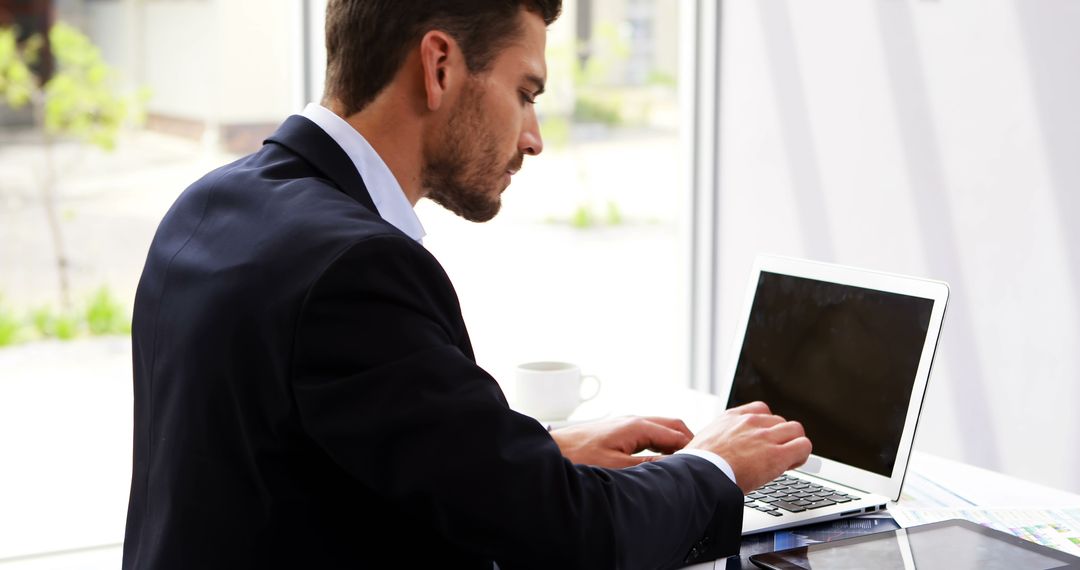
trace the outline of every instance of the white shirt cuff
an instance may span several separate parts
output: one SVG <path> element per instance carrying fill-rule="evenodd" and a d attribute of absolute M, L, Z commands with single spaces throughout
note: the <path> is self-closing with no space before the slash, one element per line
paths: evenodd
<path fill-rule="evenodd" d="M 704 459 L 715 465 L 718 469 L 726 475 L 732 482 L 737 484 L 733 471 L 728 462 L 718 455 L 712 452 L 700 449 L 688 449 L 684 448 L 675 452 L 675 454 L 687 454 L 696 456 Z"/>

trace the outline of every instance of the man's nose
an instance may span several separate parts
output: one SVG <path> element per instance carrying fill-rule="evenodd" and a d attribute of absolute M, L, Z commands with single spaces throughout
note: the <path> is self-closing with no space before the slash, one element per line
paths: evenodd
<path fill-rule="evenodd" d="M 543 142 L 535 113 L 530 113 L 520 137 L 519 142 L 519 151 L 523 154 L 534 156 L 540 154 L 543 149 Z"/>

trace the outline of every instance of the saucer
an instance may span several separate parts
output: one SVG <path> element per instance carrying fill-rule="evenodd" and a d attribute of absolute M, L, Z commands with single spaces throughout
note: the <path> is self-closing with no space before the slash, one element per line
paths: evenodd
<path fill-rule="evenodd" d="M 604 409 L 583 406 L 566 418 L 558 419 L 539 420 L 544 424 L 550 426 L 551 430 L 569 426 L 596 421 L 607 417 L 611 414 Z"/>

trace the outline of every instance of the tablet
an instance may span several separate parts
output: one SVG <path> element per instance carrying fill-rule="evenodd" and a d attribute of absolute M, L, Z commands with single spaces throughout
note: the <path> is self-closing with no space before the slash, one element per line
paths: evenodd
<path fill-rule="evenodd" d="M 752 556 L 749 560 L 761 568 L 777 570 L 840 570 L 872 568 L 876 570 L 1016 570 L 1080 569 L 1080 558 L 1069 554 L 964 520 L 955 519 L 859 537 Z"/>

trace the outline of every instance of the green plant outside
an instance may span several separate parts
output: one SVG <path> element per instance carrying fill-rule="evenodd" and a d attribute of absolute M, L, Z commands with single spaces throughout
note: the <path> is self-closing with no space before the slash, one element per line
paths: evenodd
<path fill-rule="evenodd" d="M 130 333 L 130 319 L 126 315 L 123 307 L 111 294 L 107 288 L 101 287 L 92 297 L 85 312 L 85 318 L 88 330 L 91 335 L 124 334 Z"/>
<path fill-rule="evenodd" d="M 54 325 L 55 317 L 53 309 L 47 306 L 45 307 L 40 307 L 31 311 L 29 316 L 29 320 L 35 334 L 39 337 L 45 338 L 55 336 L 55 330 Z"/>
<path fill-rule="evenodd" d="M 17 342 L 21 327 L 20 323 L 12 311 L 0 304 L 0 347 L 8 346 Z"/>
<path fill-rule="evenodd" d="M 35 75 L 34 64 L 39 61 L 46 39 L 39 33 L 20 43 L 15 28 L 0 28 L 0 101 L 15 109 L 30 105 L 34 112 L 36 128 L 41 132 L 45 167 L 37 180 L 47 223 L 44 227 L 52 237 L 58 274 L 60 301 L 65 313 L 50 319 L 32 318 L 38 331 L 59 338 L 74 338 L 86 324 L 85 316 L 73 317 L 68 271 L 69 267 L 61 224 L 75 216 L 74 210 L 60 210 L 58 182 L 61 174 L 53 157 L 54 141 L 61 137 L 70 137 L 108 151 L 114 149 L 119 131 L 127 119 L 140 124 L 145 118 L 145 105 L 150 93 L 144 88 L 131 95 L 123 95 L 117 91 L 115 73 L 102 59 L 100 52 L 86 36 L 68 24 L 56 22 L 48 30 L 48 44 L 55 63 L 53 74 L 47 79 Z"/>
<path fill-rule="evenodd" d="M 649 85 L 660 86 L 672 88 L 676 88 L 678 84 L 676 77 L 667 73 L 657 70 L 653 70 L 649 72 L 646 82 Z"/>
<path fill-rule="evenodd" d="M 616 202 L 610 200 L 607 205 L 607 224 L 613 226 L 618 226 L 623 224 L 623 217 L 621 211 Z"/>
<path fill-rule="evenodd" d="M 625 220 L 620 209 L 615 201 L 608 201 L 602 216 L 597 212 L 592 204 L 588 202 L 583 202 L 578 205 L 568 219 L 560 219 L 556 217 L 548 217 L 545 221 L 550 224 L 556 224 L 565 223 L 576 229 L 588 229 L 603 226 L 620 226 L 624 224 Z"/>
<path fill-rule="evenodd" d="M 50 306 L 43 306 L 32 309 L 23 318 L 19 318 L 15 311 L 0 304 L 0 347 L 8 346 L 33 340 L 54 339 L 65 341 L 87 336 L 124 335 L 131 333 L 131 322 L 124 305 L 115 298 L 106 286 L 97 290 L 86 302 L 81 310 L 59 311 Z"/>
<path fill-rule="evenodd" d="M 107 150 L 113 150 L 120 127 L 129 119 L 138 124 L 145 120 L 145 105 L 150 93 L 145 88 L 128 97 L 118 94 L 115 87 L 115 73 L 104 61 L 97 47 L 74 27 L 59 21 L 49 29 L 50 49 L 56 63 L 55 73 L 42 87 L 30 67 L 37 61 L 44 42 L 39 34 L 18 45 L 16 30 L 12 27 L 0 29 L 0 92 L 9 106 L 18 109 L 40 97 L 44 109 L 43 127 L 50 134 L 71 136 Z"/>
<path fill-rule="evenodd" d="M 79 336 L 83 319 L 80 314 L 69 312 L 56 312 L 50 307 L 41 307 L 32 311 L 29 319 L 33 329 L 33 338 L 54 338 L 62 340 L 70 340 Z"/>
<path fill-rule="evenodd" d="M 570 220 L 570 225 L 576 229 L 583 229 L 592 227 L 597 223 L 591 209 L 586 205 L 580 205 L 574 212 Z"/>
<path fill-rule="evenodd" d="M 541 121 L 541 130 L 545 144 L 557 148 L 564 148 L 570 143 L 570 122 L 567 117 L 560 115 L 545 116 Z"/>
<path fill-rule="evenodd" d="M 54 322 L 54 330 L 55 338 L 62 340 L 72 340 L 78 335 L 80 326 L 78 315 L 64 314 L 59 314 Z"/>
<path fill-rule="evenodd" d="M 21 49 L 17 43 L 17 34 L 15 28 L 0 28 L 0 91 L 3 95 L 6 102 L 11 108 L 19 108 L 25 105 L 30 101 L 35 89 L 35 79 L 25 60 L 34 60 L 42 42 L 39 36 L 28 40 Z"/>
<path fill-rule="evenodd" d="M 60 71 L 46 84 L 45 125 L 50 132 L 71 135 L 109 151 L 115 147 L 116 135 L 126 119 L 130 118 L 137 123 L 143 122 L 145 102 L 150 93 L 143 88 L 131 98 L 118 95 L 115 91 L 114 72 L 103 60 L 97 47 L 84 35 L 72 26 L 57 22 L 49 31 L 50 45 Z"/>
<path fill-rule="evenodd" d="M 591 97 L 583 94 L 578 96 L 574 103 L 573 117 L 576 123 L 599 123 L 610 127 L 619 126 L 624 122 L 620 112 L 620 101 L 611 97 L 604 98 L 596 97 Z"/>

